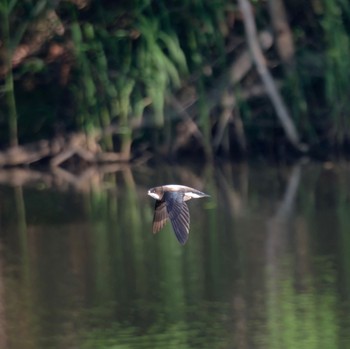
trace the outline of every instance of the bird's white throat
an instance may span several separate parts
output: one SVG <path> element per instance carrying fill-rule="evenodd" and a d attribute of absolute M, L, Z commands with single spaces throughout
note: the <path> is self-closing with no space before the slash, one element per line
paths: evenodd
<path fill-rule="evenodd" d="M 153 192 L 152 193 L 149 189 L 148 194 L 148 195 L 157 200 L 161 199 L 160 198 L 160 197 L 157 193 Z"/>

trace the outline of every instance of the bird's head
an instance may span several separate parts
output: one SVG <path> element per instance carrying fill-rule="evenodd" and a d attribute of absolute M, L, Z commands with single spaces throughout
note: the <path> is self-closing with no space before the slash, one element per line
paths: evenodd
<path fill-rule="evenodd" d="M 162 197 L 163 191 L 161 187 L 154 187 L 156 188 L 152 188 L 148 190 L 148 195 L 152 197 L 157 200 L 160 200 Z"/>

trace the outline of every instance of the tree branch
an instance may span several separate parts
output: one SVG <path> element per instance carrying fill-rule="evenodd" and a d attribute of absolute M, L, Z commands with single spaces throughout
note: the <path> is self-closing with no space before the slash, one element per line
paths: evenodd
<path fill-rule="evenodd" d="M 300 151 L 304 152 L 308 150 L 307 145 L 300 143 L 299 136 L 294 124 L 290 116 L 286 106 L 282 98 L 266 65 L 266 61 L 257 38 L 257 32 L 250 3 L 249 0 L 239 0 L 239 4 L 243 17 L 248 45 L 250 49 L 255 65 L 270 98 L 275 110 L 288 139 L 293 146 Z"/>

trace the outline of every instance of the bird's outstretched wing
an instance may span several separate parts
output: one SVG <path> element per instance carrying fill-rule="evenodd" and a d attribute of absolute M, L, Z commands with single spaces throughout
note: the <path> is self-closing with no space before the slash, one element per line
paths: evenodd
<path fill-rule="evenodd" d="M 161 230 L 166 223 L 166 222 L 168 218 L 168 214 L 165 201 L 163 200 L 156 200 L 155 207 L 153 222 L 153 233 L 156 233 Z"/>
<path fill-rule="evenodd" d="M 173 229 L 178 240 L 182 245 L 186 243 L 189 233 L 190 217 L 188 207 L 184 200 L 183 193 L 165 193 L 163 198 L 165 202 L 168 215 L 170 219 Z"/>

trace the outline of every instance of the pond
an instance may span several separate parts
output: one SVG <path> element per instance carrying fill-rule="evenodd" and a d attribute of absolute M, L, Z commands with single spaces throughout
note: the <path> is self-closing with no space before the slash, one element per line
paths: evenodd
<path fill-rule="evenodd" d="M 324 164 L 306 163 L 289 166 L 258 164 L 231 165 L 226 163 L 213 166 L 198 167 L 174 166 L 148 167 L 144 166 L 90 169 L 76 175 L 63 170 L 59 173 L 45 173 L 20 169 L 0 172 L 0 349 L 56 348 L 306 348 L 350 348 L 350 166 L 346 164 Z M 187 244 L 182 246 L 178 243 L 169 223 L 157 234 L 152 234 L 154 200 L 147 195 L 148 188 L 167 183 L 185 184 L 210 194 L 210 198 L 188 201 L 191 218 L 190 234 Z"/>

